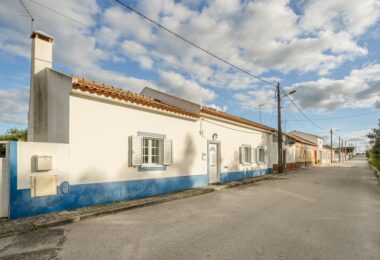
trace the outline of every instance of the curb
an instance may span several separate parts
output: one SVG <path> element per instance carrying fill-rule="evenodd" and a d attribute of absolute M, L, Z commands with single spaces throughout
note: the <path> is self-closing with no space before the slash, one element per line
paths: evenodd
<path fill-rule="evenodd" d="M 156 205 L 167 202 L 181 199 L 201 195 L 205 194 L 215 191 L 212 189 L 205 188 L 200 190 L 187 190 L 185 194 L 178 194 L 174 193 L 166 197 L 159 199 L 155 197 L 144 199 L 148 201 L 136 201 L 136 203 L 132 203 L 128 205 L 121 207 L 108 209 L 101 211 L 90 213 L 72 217 L 40 223 L 34 223 L 32 228 L 36 229 L 49 228 L 69 224 L 87 219 L 113 214 L 129 210 L 143 207 Z M 109 206 L 106 203 L 105 206 Z"/>
<path fill-rule="evenodd" d="M 249 184 L 265 180 L 278 178 L 282 176 L 274 173 L 238 181 L 234 181 L 224 184 L 217 184 L 178 192 L 134 200 L 125 201 L 126 205 L 121 206 L 117 204 L 107 204 L 96 206 L 100 208 L 104 207 L 104 209 L 93 212 L 80 214 L 80 212 L 71 211 L 65 211 L 32 217 L 19 220 L 14 220 L 14 225 L 10 224 L 9 230 L 3 230 L 3 233 L 0 232 L 0 238 L 8 237 L 14 235 L 20 234 L 31 231 L 60 226 L 73 223 L 92 218 L 109 215 L 133 209 L 161 204 L 167 202 L 186 198 L 205 194 L 226 189 Z M 58 217 L 58 219 L 54 219 L 48 220 L 56 214 L 62 213 L 65 214 L 64 212 L 70 213 L 72 212 L 73 216 L 63 217 Z M 78 211 L 81 210 L 86 211 L 86 208 L 79 208 Z M 92 207 L 88 207 L 89 211 Z"/>

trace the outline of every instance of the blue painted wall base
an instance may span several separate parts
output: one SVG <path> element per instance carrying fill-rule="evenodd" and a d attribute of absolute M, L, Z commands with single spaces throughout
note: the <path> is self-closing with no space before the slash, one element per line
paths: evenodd
<path fill-rule="evenodd" d="M 35 197 L 31 198 L 30 189 L 17 190 L 14 195 L 14 199 L 10 202 L 10 218 L 13 219 L 52 212 L 77 208 L 94 205 L 111 203 L 119 201 L 147 197 L 170 193 L 178 191 L 208 185 L 208 175 L 198 175 L 196 176 L 190 176 L 166 178 L 128 181 L 89 184 L 71 185 L 68 194 L 63 194 L 58 186 L 58 194 L 54 196 Z"/>
<path fill-rule="evenodd" d="M 267 174 L 269 174 L 273 172 L 273 170 L 272 168 L 269 168 L 265 169 L 258 170 L 238 171 L 234 172 L 222 173 L 221 176 L 220 180 L 222 183 L 226 183 L 234 181 L 242 180 L 255 177 L 261 176 Z"/>
<path fill-rule="evenodd" d="M 200 175 L 138 180 L 100 183 L 71 185 L 64 193 L 59 186 L 57 188 L 58 194 L 53 196 L 36 197 L 32 198 L 30 189 L 17 190 L 17 142 L 10 142 L 10 150 L 9 154 L 10 162 L 10 205 L 9 218 L 13 219 L 64 210 L 68 210 L 88 206 L 111 203 L 119 201 L 141 198 L 176 192 L 179 191 L 208 185 L 208 174 Z M 221 181 L 223 183 L 250 178 L 267 174 L 272 172 L 272 169 L 265 169 L 261 170 L 221 173 Z"/>

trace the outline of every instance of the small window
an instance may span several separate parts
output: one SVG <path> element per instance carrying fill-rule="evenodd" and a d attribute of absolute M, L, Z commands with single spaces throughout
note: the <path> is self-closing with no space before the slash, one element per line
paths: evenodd
<path fill-rule="evenodd" d="M 243 162 L 246 163 L 250 163 L 251 161 L 250 162 L 251 155 L 251 151 L 250 147 L 243 147 L 244 151 L 244 155 Z"/>
<path fill-rule="evenodd" d="M 249 145 L 244 145 L 240 147 L 240 163 L 243 164 L 250 164 L 255 163 L 256 160 L 255 149 L 251 148 L 251 146 Z"/>
<path fill-rule="evenodd" d="M 162 154 L 163 150 L 163 141 L 162 139 L 150 138 L 145 138 L 144 136 L 143 141 L 143 147 L 142 162 L 143 164 L 154 165 L 162 165 L 163 163 L 163 158 Z"/>

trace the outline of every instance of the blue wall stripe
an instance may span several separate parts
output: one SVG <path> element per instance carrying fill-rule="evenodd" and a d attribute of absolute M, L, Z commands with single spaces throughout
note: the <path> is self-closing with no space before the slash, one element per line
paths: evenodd
<path fill-rule="evenodd" d="M 272 168 L 268 168 L 266 169 L 256 170 L 240 171 L 224 173 L 221 174 L 221 179 L 219 180 L 223 183 L 227 183 L 233 181 L 243 180 L 244 179 L 256 177 L 271 173 L 273 172 L 273 169 Z"/>
<path fill-rule="evenodd" d="M 36 197 L 32 198 L 30 189 L 17 190 L 15 194 L 15 198 L 12 203 L 10 218 L 12 219 L 63 210 L 71 209 L 100 204 L 105 204 L 125 200 L 147 197 L 174 192 L 187 189 L 208 185 L 208 175 L 198 175 L 194 176 L 187 176 L 140 180 L 102 183 L 71 185 L 68 193 L 64 195 L 58 187 L 58 194 L 53 196 Z"/>
<path fill-rule="evenodd" d="M 139 180 L 101 183 L 71 185 L 68 193 L 64 194 L 58 186 L 58 195 L 31 198 L 31 193 L 30 189 L 25 189 L 17 190 L 17 142 L 10 142 L 10 150 L 9 154 L 10 164 L 10 207 L 9 218 L 13 219 L 64 210 L 68 210 L 92 205 L 112 203 L 119 201 L 146 197 L 175 192 L 196 187 L 207 186 L 209 179 L 207 174 L 201 175 Z M 270 173 L 272 173 L 272 168 L 267 169 L 251 171 L 242 171 L 222 173 L 220 182 L 224 183 L 259 176 Z"/>
<path fill-rule="evenodd" d="M 9 200 L 9 211 L 8 215 L 11 219 L 15 217 L 11 213 L 14 212 L 16 203 L 14 203 L 18 200 L 17 195 L 17 146 L 17 142 L 15 141 L 10 141 L 9 144 L 9 193 L 10 191 Z"/>

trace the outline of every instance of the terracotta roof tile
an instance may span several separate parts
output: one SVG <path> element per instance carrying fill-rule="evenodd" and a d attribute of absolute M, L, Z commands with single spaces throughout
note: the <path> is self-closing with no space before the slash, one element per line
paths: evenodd
<path fill-rule="evenodd" d="M 144 96 L 143 95 L 131 92 L 105 85 L 101 83 L 98 83 L 81 78 L 74 78 L 73 84 L 73 89 L 98 95 L 132 103 L 165 111 L 183 115 L 188 116 L 194 118 L 199 118 L 198 114 L 188 112 L 178 108 L 157 101 L 152 98 Z"/>
<path fill-rule="evenodd" d="M 234 122 L 247 125 L 253 127 L 261 129 L 272 132 L 277 131 L 276 129 L 254 122 L 244 118 L 239 117 L 223 112 L 217 110 L 209 107 L 208 107 L 203 106 L 201 110 L 201 113 L 224 119 Z"/>

